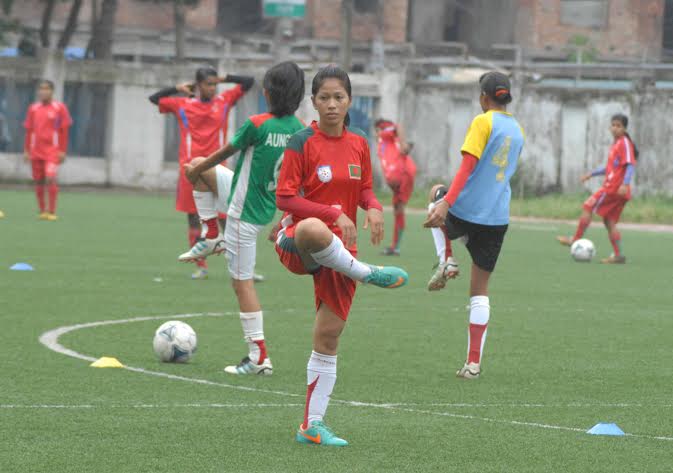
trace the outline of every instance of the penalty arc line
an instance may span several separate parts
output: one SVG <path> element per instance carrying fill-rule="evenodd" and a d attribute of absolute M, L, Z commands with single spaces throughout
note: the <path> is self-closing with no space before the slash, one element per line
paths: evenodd
<path fill-rule="evenodd" d="M 85 355 L 59 344 L 59 338 L 68 333 L 87 328 L 157 320 L 174 319 L 186 319 L 200 317 L 218 317 L 238 315 L 237 311 L 223 313 L 195 313 L 164 316 L 150 316 L 99 321 L 60 327 L 44 332 L 39 338 L 39 342 L 50 350 L 70 357 L 90 362 L 96 361 L 95 357 Z M 420 414 L 519 426 L 584 433 L 586 429 L 533 422 L 499 419 L 431 410 L 413 408 L 394 403 L 374 403 L 333 399 L 333 403 L 355 407 L 365 407 Z M 221 387 L 244 391 L 271 394 L 287 397 L 304 398 L 304 395 L 282 391 L 270 390 L 224 383 L 198 378 L 193 378 L 124 365 L 123 369 L 134 372 L 148 375 L 198 384 Z M 632 434 L 627 433 L 626 436 L 645 439 L 673 441 L 673 437 Z"/>

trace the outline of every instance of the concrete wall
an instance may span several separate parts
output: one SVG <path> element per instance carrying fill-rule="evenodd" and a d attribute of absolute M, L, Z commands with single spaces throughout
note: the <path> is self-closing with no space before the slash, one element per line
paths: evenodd
<path fill-rule="evenodd" d="M 525 129 L 526 141 L 519 171 L 513 182 L 514 194 L 533 194 L 559 190 L 573 192 L 583 189 L 577 180 L 585 171 L 604 163 L 611 140 L 608 129 L 610 116 L 618 111 L 631 116 L 630 131 L 641 152 L 635 183 L 638 193 L 657 193 L 673 195 L 673 162 L 669 155 L 673 124 L 669 117 L 673 102 L 670 91 L 652 89 L 630 92 L 544 88 L 532 84 L 514 91 L 515 100 L 510 108 Z M 67 64 L 66 79 L 110 83 L 112 87 L 107 113 L 108 128 L 104 157 L 69 157 L 61 172 L 62 183 L 70 184 L 116 185 L 155 189 L 173 189 L 177 174 L 177 164 L 164 161 L 165 121 L 146 98 L 158 88 L 191 77 L 192 71 L 173 66 L 95 65 L 77 62 Z M 374 97 L 376 115 L 403 121 L 409 139 L 415 143 L 414 157 L 418 164 L 418 185 L 424 185 L 437 181 L 448 182 L 460 164 L 460 147 L 471 120 L 479 111 L 476 86 L 441 84 L 427 82 L 407 83 L 402 71 L 374 75 L 352 74 L 354 95 Z M 0 154 L 0 180 L 29 180 L 29 168 L 18 154 Z M 259 89 L 254 89 L 235 108 L 230 125 L 230 134 L 248 116 L 258 112 Z M 0 76 L 26 79 L 35 64 L 16 61 L 10 64 L 0 63 Z M 307 97 L 297 114 L 308 123 L 316 117 L 308 96 L 313 72 L 307 71 Z M 249 69 L 234 67 L 236 71 L 262 77 L 264 68 Z M 375 175 L 381 176 L 375 157 Z M 594 188 L 601 182 L 596 178 L 589 188 Z"/>
<path fill-rule="evenodd" d="M 627 93 L 539 89 L 533 85 L 517 91 L 511 109 L 525 130 L 526 142 L 517 174 L 512 183 L 514 195 L 531 195 L 554 191 L 575 192 L 585 189 L 595 190 L 602 182 L 598 178 L 585 185 L 579 183 L 579 178 L 583 173 L 605 163 L 612 140 L 609 130 L 610 118 L 615 113 L 626 113 L 630 118 L 629 130 L 641 153 L 635 179 L 635 189 L 638 194 L 658 194 L 673 195 L 673 163 L 667 151 L 673 135 L 673 123 L 668 117 L 673 100 L 669 91 L 661 90 Z M 415 158 L 418 163 L 418 185 L 426 185 L 436 181 L 448 182 L 460 163 L 460 147 L 471 120 L 480 111 L 475 88 L 430 84 L 425 83 L 407 88 L 405 94 L 404 118 L 408 139 L 415 142 Z"/>

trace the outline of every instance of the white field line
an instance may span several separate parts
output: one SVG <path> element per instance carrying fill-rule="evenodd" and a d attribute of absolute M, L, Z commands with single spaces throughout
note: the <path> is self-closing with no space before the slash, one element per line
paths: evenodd
<path fill-rule="evenodd" d="M 220 313 L 183 314 L 164 316 L 152 316 L 100 321 L 61 327 L 43 333 L 39 338 L 40 343 L 52 351 L 68 356 L 90 362 L 96 361 L 97 358 L 79 353 L 60 344 L 58 340 L 63 335 L 78 330 L 103 326 L 155 320 L 195 318 L 204 316 L 217 317 L 239 315 L 234 312 Z M 364 407 L 461 419 L 518 426 L 584 433 L 585 429 L 581 428 L 562 426 L 533 422 L 499 419 L 431 410 L 408 407 L 404 404 L 394 403 L 374 403 L 333 399 L 333 403 L 354 407 Z M 197 378 L 193 378 L 135 367 L 125 365 L 123 369 L 138 373 L 198 384 L 222 387 L 243 391 L 278 395 L 286 397 L 303 398 L 305 394 L 300 394 L 236 385 Z M 632 434 L 626 436 L 647 439 L 673 441 L 673 437 Z"/>

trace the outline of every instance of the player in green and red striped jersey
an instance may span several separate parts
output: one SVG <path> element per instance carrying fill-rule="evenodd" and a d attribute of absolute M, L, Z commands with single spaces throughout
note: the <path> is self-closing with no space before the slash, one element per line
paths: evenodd
<path fill-rule="evenodd" d="M 240 316 L 245 339 L 248 344 L 248 353 L 238 365 L 227 366 L 224 371 L 231 374 L 273 374 L 264 338 L 262 309 L 254 286 L 253 275 L 255 264 L 257 234 L 273 219 L 276 209 L 276 187 L 285 148 L 291 135 L 304 127 L 294 115 L 304 96 L 304 72 L 293 62 L 285 62 L 272 67 L 266 74 L 263 82 L 264 92 L 270 112 L 250 117 L 238 131 L 230 143 L 207 158 L 196 158 L 184 166 L 186 176 L 194 185 L 194 200 L 200 217 L 207 229 L 206 234 L 190 250 L 179 257 L 180 261 L 194 261 L 225 250 L 234 289 L 239 302 Z M 241 154 L 234 172 L 218 164 L 240 150 Z M 217 218 L 218 211 L 229 214 L 224 235 L 220 235 Z"/>

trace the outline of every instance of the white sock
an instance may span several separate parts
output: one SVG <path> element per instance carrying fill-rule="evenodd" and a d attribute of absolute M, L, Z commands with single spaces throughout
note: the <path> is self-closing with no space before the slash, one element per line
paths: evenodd
<path fill-rule="evenodd" d="M 443 264 L 446 260 L 446 239 L 444 233 L 442 229 L 437 227 L 432 227 L 431 231 L 433 238 L 437 256 L 438 256 L 439 264 Z M 435 204 L 431 202 L 428 206 L 428 210 L 430 211 L 434 208 Z"/>
<path fill-rule="evenodd" d="M 332 242 L 324 249 L 311 254 L 314 260 L 321 265 L 333 269 L 350 277 L 355 280 L 362 281 L 373 272 L 371 268 L 357 260 L 344 246 L 342 241 L 335 235 L 333 235 Z"/>
<path fill-rule="evenodd" d="M 209 220 L 213 218 L 217 218 L 218 214 L 216 208 L 216 200 L 214 194 L 209 191 L 205 192 L 193 190 L 193 195 L 198 214 L 201 220 Z"/>
<path fill-rule="evenodd" d="M 337 364 L 337 356 L 325 355 L 312 351 L 307 367 L 307 398 L 306 415 L 304 421 L 304 428 L 308 427 L 311 422 L 323 420 L 336 380 Z"/>
<path fill-rule="evenodd" d="M 264 338 L 263 325 L 263 311 L 259 311 L 255 312 L 240 312 L 239 315 L 245 339 L 248 345 L 249 351 L 248 357 L 257 364 L 264 362 L 260 358 L 261 351 L 258 343 L 254 343 L 265 339 Z"/>
<path fill-rule="evenodd" d="M 480 364 L 487 335 L 487 327 L 490 317 L 490 309 L 489 298 L 486 296 L 473 296 L 470 300 L 470 313 L 469 320 L 470 326 L 468 329 L 468 361 L 472 352 L 472 360 L 478 359 Z M 473 336 L 481 338 L 472 340 Z"/>

